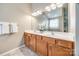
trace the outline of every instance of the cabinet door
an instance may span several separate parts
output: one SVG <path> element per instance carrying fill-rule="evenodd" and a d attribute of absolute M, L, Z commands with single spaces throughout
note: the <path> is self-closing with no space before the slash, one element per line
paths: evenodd
<path fill-rule="evenodd" d="M 32 34 L 30 41 L 30 47 L 34 52 L 36 49 L 36 39 L 35 35 Z"/>
<path fill-rule="evenodd" d="M 30 39 L 31 37 L 30 36 L 26 36 L 26 46 L 29 47 L 30 45 Z"/>
<path fill-rule="evenodd" d="M 37 49 L 37 53 L 40 55 L 45 56 L 47 55 L 47 43 L 43 40 L 41 36 L 37 36 L 37 47 L 36 45 Z"/>
<path fill-rule="evenodd" d="M 55 49 L 56 54 L 55 52 L 55 55 L 60 56 L 72 56 L 72 49 L 70 49 L 59 46 L 56 45 L 54 51 Z"/>
<path fill-rule="evenodd" d="M 48 56 L 55 56 L 55 49 L 54 51 L 55 45 L 51 44 L 48 44 Z"/>
<path fill-rule="evenodd" d="M 73 42 L 64 40 L 57 39 L 59 40 L 56 40 L 56 45 L 58 45 L 66 48 L 73 49 Z"/>
<path fill-rule="evenodd" d="M 72 49 L 65 48 L 57 45 L 51 45 L 53 46 L 49 46 L 48 49 L 48 55 L 51 56 L 72 56 Z"/>

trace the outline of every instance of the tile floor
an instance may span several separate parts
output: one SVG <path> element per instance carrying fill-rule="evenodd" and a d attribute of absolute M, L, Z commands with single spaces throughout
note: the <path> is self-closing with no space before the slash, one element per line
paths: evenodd
<path fill-rule="evenodd" d="M 3 56 L 39 56 L 37 54 L 30 49 L 24 46 L 20 48 L 7 54 Z"/>

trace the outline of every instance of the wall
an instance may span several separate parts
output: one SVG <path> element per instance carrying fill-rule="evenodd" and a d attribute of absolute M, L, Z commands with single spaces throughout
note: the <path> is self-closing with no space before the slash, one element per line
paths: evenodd
<path fill-rule="evenodd" d="M 79 7 L 78 9 L 79 6 L 79 5 L 78 5 L 74 3 L 70 3 L 69 6 L 69 16 L 68 14 L 69 18 L 69 32 L 73 33 L 74 35 L 73 39 L 74 37 L 75 46 L 75 55 L 79 55 L 79 51 L 77 50 L 79 50 L 78 46 L 78 42 L 79 42 L 78 38 L 75 37 L 79 37 L 75 34 L 78 33 L 79 35 L 78 29 L 79 28 L 78 25 L 77 24 L 79 23 L 75 23 L 79 21 L 78 18 L 79 20 L 79 15 L 78 17 L 79 13 L 78 10 L 79 12 Z M 77 18 L 77 19 L 76 20 L 76 18 Z M 77 45 L 77 46 L 76 47 L 76 45 Z M 77 27 L 78 27 L 78 28 L 77 28 Z"/>
<path fill-rule="evenodd" d="M 74 18 L 76 18 L 75 14 L 76 16 L 75 11 L 76 13 L 76 8 L 75 3 L 69 3 L 68 7 L 69 5 L 68 10 L 69 22 L 69 32 L 74 33 L 75 33 L 75 27 L 76 19 Z"/>
<path fill-rule="evenodd" d="M 31 13 L 31 4 L 22 4 L 18 3 L 20 4 L 0 4 L 0 22 L 16 22 L 18 25 L 18 29 L 19 29 L 17 33 L 11 34 L 0 36 L 0 54 L 10 50 L 19 46 L 23 44 L 22 40 L 24 31 L 26 30 L 30 30 L 31 28 L 31 15 L 30 17 Z"/>

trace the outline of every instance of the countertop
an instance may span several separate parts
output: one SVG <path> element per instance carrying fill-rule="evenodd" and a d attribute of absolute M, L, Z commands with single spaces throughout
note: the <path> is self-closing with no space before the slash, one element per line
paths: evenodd
<path fill-rule="evenodd" d="M 30 30 L 26 30 L 25 32 L 34 34 L 44 36 L 54 38 L 56 38 L 69 41 L 74 41 L 75 39 L 75 35 L 71 33 L 60 32 L 56 32 L 46 31 L 43 32 Z"/>

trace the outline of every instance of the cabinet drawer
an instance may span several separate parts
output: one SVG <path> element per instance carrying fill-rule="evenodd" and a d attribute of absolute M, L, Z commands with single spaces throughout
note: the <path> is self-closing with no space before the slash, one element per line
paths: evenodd
<path fill-rule="evenodd" d="M 29 33 L 24 34 L 27 36 L 31 36 L 31 34 Z"/>
<path fill-rule="evenodd" d="M 48 47 L 48 56 L 73 56 L 73 49 L 71 49 L 59 46 L 60 45 L 49 44 Z"/>
<path fill-rule="evenodd" d="M 56 45 L 57 45 L 68 48 L 72 49 L 73 47 L 73 42 L 62 40 L 56 40 Z"/>
<path fill-rule="evenodd" d="M 48 43 L 55 44 L 55 39 L 54 38 L 44 37 L 43 35 L 43 40 Z"/>
<path fill-rule="evenodd" d="M 36 39 L 38 40 L 42 40 L 42 36 L 38 35 L 36 35 Z"/>
<path fill-rule="evenodd" d="M 60 56 L 73 56 L 73 50 L 68 48 L 65 48 L 60 46 L 54 45 L 56 46 L 51 48 L 53 49 L 54 47 L 54 51 L 52 49 L 52 53 L 55 51 L 55 53 L 51 55 Z"/>

